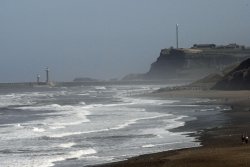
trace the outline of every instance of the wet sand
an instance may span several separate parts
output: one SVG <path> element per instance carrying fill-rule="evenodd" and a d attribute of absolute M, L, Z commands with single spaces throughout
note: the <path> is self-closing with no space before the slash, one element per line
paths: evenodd
<path fill-rule="evenodd" d="M 97 166 L 100 167 L 226 167 L 246 167 L 250 166 L 250 144 L 241 143 L 241 134 L 246 131 L 250 136 L 250 91 L 228 91 L 196 90 L 167 90 L 169 91 L 160 92 L 149 95 L 150 96 L 164 99 L 175 98 L 201 98 L 212 99 L 213 101 L 208 103 L 226 105 L 231 106 L 232 110 L 228 111 L 224 111 L 224 113 L 229 119 L 222 125 L 218 127 L 210 129 L 203 129 L 198 135 L 199 140 L 201 141 L 202 147 L 185 149 L 170 151 L 138 156 L 138 157 L 131 158 L 125 161 L 102 165 Z M 187 124 L 192 124 L 192 122 L 188 122 Z M 195 122 L 193 122 L 193 126 L 195 126 Z"/>

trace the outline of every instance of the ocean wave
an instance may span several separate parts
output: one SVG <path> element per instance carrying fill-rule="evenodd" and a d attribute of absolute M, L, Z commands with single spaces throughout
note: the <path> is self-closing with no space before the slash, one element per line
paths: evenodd
<path fill-rule="evenodd" d="M 38 115 L 48 116 L 52 115 L 52 119 L 51 117 L 46 118 L 43 122 L 48 125 L 57 127 L 60 126 L 60 127 L 65 126 L 77 125 L 83 123 L 90 122 L 90 121 L 87 117 L 89 114 L 90 116 L 90 111 L 86 110 L 83 103 L 81 103 L 81 105 L 72 106 L 70 105 L 65 105 L 53 104 L 41 106 L 33 106 L 17 107 L 17 109 L 27 110 L 34 111 L 57 111 L 54 113 L 39 113 Z"/>
<path fill-rule="evenodd" d="M 80 159 L 82 157 L 96 154 L 97 152 L 96 150 L 92 148 L 87 148 L 89 149 L 80 150 L 72 151 L 67 154 L 63 156 L 54 158 L 55 159 L 50 159 L 48 165 L 47 163 L 47 167 L 50 167 L 55 165 L 55 162 L 67 160 L 74 159 Z"/>
<path fill-rule="evenodd" d="M 110 128 L 110 129 L 114 130 L 123 129 L 129 126 L 129 125 L 137 123 L 139 121 L 153 119 L 164 117 L 170 116 L 172 114 L 163 114 L 165 115 L 161 115 L 149 117 L 141 118 L 130 120 L 127 122 L 123 124 L 116 126 L 118 127 Z"/>
<path fill-rule="evenodd" d="M 94 148 L 81 148 L 83 149 L 68 151 L 70 152 L 61 152 L 59 151 L 52 154 L 48 153 L 38 152 L 34 152 L 34 153 L 31 159 L 30 155 L 30 151 L 32 150 L 10 150 L 8 149 L 0 150 L 1 153 L 7 155 L 5 154 L 10 154 L 11 156 L 0 156 L 1 166 L 16 167 L 28 167 L 32 166 L 37 167 L 50 167 L 54 166 L 56 162 L 62 161 L 70 159 L 75 159 L 88 158 L 88 157 L 92 158 L 97 152 Z"/>
<path fill-rule="evenodd" d="M 182 116 L 177 116 L 176 118 L 165 120 L 166 124 L 165 128 L 168 129 L 172 129 L 183 126 L 185 125 L 185 121 L 183 119 L 188 117 L 189 116 L 180 115 Z"/>
<path fill-rule="evenodd" d="M 122 124 L 116 125 L 115 127 L 100 129 L 88 131 L 82 131 L 72 132 L 56 133 L 58 134 L 54 133 L 49 135 L 48 137 L 51 138 L 60 138 L 69 136 L 85 134 L 96 133 L 109 131 L 114 130 L 118 130 L 123 129 L 129 126 L 138 122 L 139 121 L 145 120 L 154 119 L 165 117 L 171 116 L 171 114 L 162 114 L 164 115 L 160 115 L 149 117 L 140 118 L 129 120 L 126 122 Z"/>
<path fill-rule="evenodd" d="M 13 94 L 1 95 L 0 96 L 0 107 L 3 108 L 11 106 L 27 105 L 30 105 L 34 103 L 31 98 L 29 98 L 19 94 L 11 93 Z"/>
<path fill-rule="evenodd" d="M 121 97 L 118 103 L 101 104 L 93 104 L 84 106 L 84 108 L 89 109 L 97 108 L 110 107 L 124 106 L 126 107 L 134 105 L 163 105 L 172 104 L 180 101 L 176 100 L 153 100 L 147 99 L 131 98 L 123 97 L 122 99 Z M 145 111 L 145 109 L 140 109 L 143 110 Z"/>
<path fill-rule="evenodd" d="M 110 130 L 111 129 L 99 129 L 101 130 L 86 131 L 71 132 L 57 133 L 58 134 L 54 133 L 47 136 L 49 138 L 60 138 L 69 136 L 78 135 L 84 134 L 95 133 L 102 132 Z"/>

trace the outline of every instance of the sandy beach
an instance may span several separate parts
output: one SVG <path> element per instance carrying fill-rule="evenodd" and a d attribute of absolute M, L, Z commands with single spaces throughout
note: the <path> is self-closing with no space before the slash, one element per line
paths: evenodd
<path fill-rule="evenodd" d="M 170 90 L 151 94 L 150 96 L 164 99 L 175 98 L 200 98 L 213 99 L 208 103 L 231 106 L 231 110 L 223 111 L 225 115 L 229 118 L 224 124 L 218 127 L 210 129 L 204 129 L 197 134 L 200 141 L 201 141 L 202 147 L 177 150 L 162 152 L 153 154 L 143 155 L 129 159 L 125 161 L 102 165 L 98 167 L 184 167 L 182 166 L 189 167 L 226 167 L 245 167 L 250 166 L 250 143 L 246 144 L 241 142 L 241 134 L 246 132 L 246 133 L 250 134 L 250 91 L 225 91 L 203 90 Z M 198 125 L 194 122 L 187 122 L 186 126 L 189 124 Z"/>

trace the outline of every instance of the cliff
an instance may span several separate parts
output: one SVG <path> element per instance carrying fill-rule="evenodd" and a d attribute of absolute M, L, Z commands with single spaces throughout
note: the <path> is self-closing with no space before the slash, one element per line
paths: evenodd
<path fill-rule="evenodd" d="M 152 63 L 150 70 L 145 74 L 144 78 L 147 79 L 159 80 L 180 78 L 185 79 L 191 79 L 195 80 L 203 77 L 212 73 L 217 73 L 226 67 L 236 63 L 238 63 L 250 57 L 250 49 L 161 49 L 160 55 L 154 63 Z"/>
<path fill-rule="evenodd" d="M 227 74 L 219 81 L 218 81 L 212 89 L 225 90 L 249 90 L 250 88 L 250 59 L 248 59 L 242 62 L 242 63 Z"/>

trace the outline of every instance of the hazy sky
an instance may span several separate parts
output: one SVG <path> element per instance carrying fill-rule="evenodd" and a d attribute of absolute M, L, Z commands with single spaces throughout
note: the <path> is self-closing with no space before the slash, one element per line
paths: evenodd
<path fill-rule="evenodd" d="M 218 44 L 237 43 L 250 46 L 250 0 L 0 0 L 0 82 L 10 82 L 33 81 L 36 79 L 36 74 L 41 74 L 41 80 L 45 80 L 45 67 L 48 66 L 51 70 L 51 79 L 55 81 L 69 81 L 77 77 L 109 78 L 120 77 L 130 73 L 142 73 L 148 71 L 152 62 L 154 62 L 159 55 L 160 49 L 172 46 L 175 46 L 175 23 L 179 24 L 180 47 L 189 47 L 196 43 L 214 43 Z"/>

